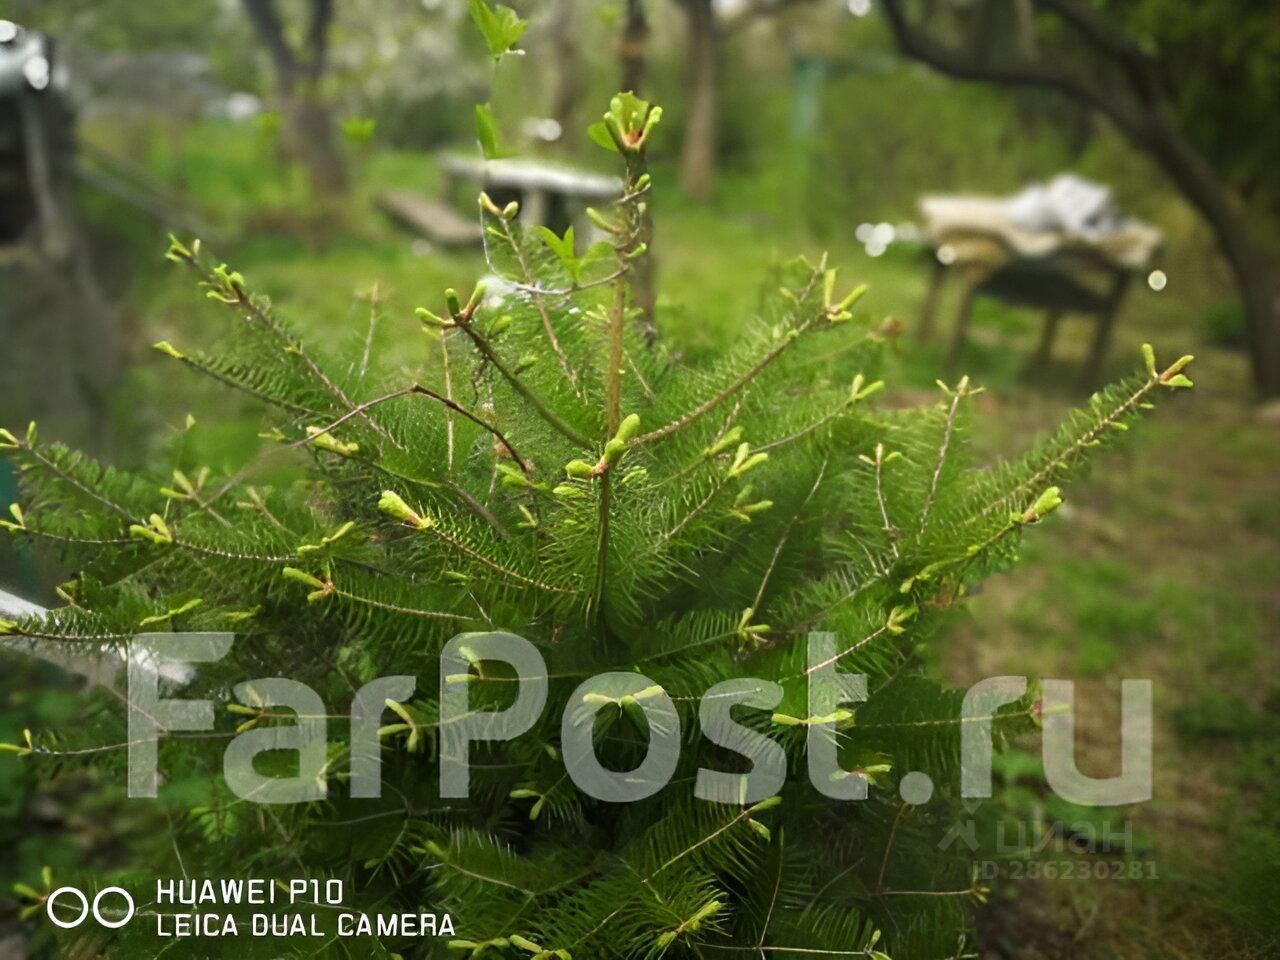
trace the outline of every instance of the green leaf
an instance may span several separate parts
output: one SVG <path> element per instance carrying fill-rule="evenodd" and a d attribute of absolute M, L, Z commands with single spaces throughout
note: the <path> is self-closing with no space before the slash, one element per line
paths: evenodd
<path fill-rule="evenodd" d="M 199 598 L 190 600 L 178 607 L 170 609 L 161 614 L 148 616 L 139 621 L 139 628 L 166 622 L 201 605 L 204 601 Z"/>
<path fill-rule="evenodd" d="M 641 130 L 650 109 L 650 104 L 631 92 L 622 92 L 613 98 L 610 105 L 610 113 L 618 122 L 620 127 L 624 132 L 631 133 Z"/>
<path fill-rule="evenodd" d="M 575 255 L 575 241 L 574 230 L 572 226 L 567 227 L 563 239 L 547 227 L 539 225 L 535 229 L 539 236 L 549 249 L 554 253 L 564 266 L 574 283 L 580 282 L 583 269 L 587 262 L 586 258 L 580 258 Z"/>
<path fill-rule="evenodd" d="M 281 575 L 285 578 L 305 585 L 317 589 L 322 589 L 326 587 L 325 582 L 299 569 L 285 566 L 281 571 Z"/>
<path fill-rule="evenodd" d="M 614 255 L 614 248 L 609 242 L 601 240 L 594 243 L 590 246 L 579 259 L 583 267 L 609 258 Z"/>
<path fill-rule="evenodd" d="M 507 154 L 500 145 L 498 129 L 491 107 L 488 103 L 478 104 L 475 108 L 478 138 L 485 159 L 497 159 Z"/>
<path fill-rule="evenodd" d="M 572 260 L 574 254 L 573 247 L 573 227 L 567 228 L 564 239 L 545 226 L 539 225 L 535 227 L 535 231 L 546 245 L 562 261 Z"/>
<path fill-rule="evenodd" d="M 343 136 L 349 143 L 359 146 L 366 145 L 372 141 L 376 128 L 376 120 L 372 118 L 356 117 L 351 117 L 343 120 L 341 126 Z"/>
<path fill-rule="evenodd" d="M 605 131 L 619 151 L 636 152 L 643 150 L 649 135 L 662 116 L 662 109 L 628 92 L 618 94 L 611 99 L 609 112 L 602 117 Z"/>
<path fill-rule="evenodd" d="M 1145 367 L 1150 377 L 1154 378 L 1158 376 L 1155 357 L 1152 345 L 1148 343 L 1143 343 L 1141 347 L 1141 351 L 1144 361 Z"/>
<path fill-rule="evenodd" d="M 511 8 L 500 4 L 492 6 L 484 0 L 469 0 L 469 9 L 471 17 L 484 39 L 491 56 L 496 60 L 513 51 L 527 28 L 528 22 L 524 20 Z"/>
<path fill-rule="evenodd" d="M 590 125 L 587 129 L 587 134 L 590 139 L 598 145 L 614 153 L 618 153 L 619 150 L 604 121 L 599 121 Z"/>

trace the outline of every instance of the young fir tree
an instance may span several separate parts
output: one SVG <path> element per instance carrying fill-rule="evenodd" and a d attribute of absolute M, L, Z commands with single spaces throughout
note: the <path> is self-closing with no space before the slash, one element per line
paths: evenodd
<path fill-rule="evenodd" d="M 24 499 L 5 526 L 16 536 L 55 545 L 80 574 L 62 590 L 66 605 L 43 617 L 0 623 L 0 631 L 69 644 L 123 644 L 142 631 L 235 631 L 233 653 L 201 668 L 180 696 L 219 702 L 218 733 L 162 740 L 160 804 L 172 825 L 129 868 L 79 879 L 88 887 L 166 875 L 342 878 L 350 905 L 367 911 L 448 911 L 457 932 L 450 940 L 199 941 L 205 950 L 253 956 L 595 958 L 779 956 L 938 958 L 961 954 L 969 904 L 983 896 L 964 849 L 937 843 L 958 808 L 960 695 L 923 675 L 916 652 L 971 583 L 1011 562 L 1023 532 L 1059 504 L 1057 484 L 1166 388 L 1186 387 L 1185 358 L 1160 371 L 1147 348 L 1145 371 L 1104 392 L 1022 460 L 979 471 L 966 458 L 964 437 L 974 390 L 964 378 L 922 410 L 877 407 L 879 338 L 826 263 L 787 266 L 723 358 L 694 370 L 647 340 L 628 293 L 652 184 L 643 159 L 661 110 L 625 93 L 616 97 L 595 136 L 620 156 L 625 193 L 591 220 L 607 239 L 580 252 L 573 236 L 521 229 L 515 207 L 479 200 L 494 282 L 420 313 L 426 335 L 417 372 L 386 371 L 305 345 L 243 277 L 176 240 L 169 251 L 235 319 L 227 341 L 209 352 L 158 344 L 175 361 L 260 401 L 268 418 L 267 439 L 306 467 L 305 480 L 269 487 L 182 464 L 166 476 L 118 472 L 34 435 L 0 431 L 0 441 L 21 472 Z M 640 803 L 594 801 L 576 788 L 560 755 L 561 719 L 582 679 L 608 670 L 639 675 L 675 703 L 684 747 L 669 785 Z M 440 799 L 437 760 L 441 645 L 461 632 L 498 630 L 528 638 L 546 659 L 550 693 L 537 725 L 511 742 L 476 746 L 468 798 Z M 231 699 L 229 685 L 268 675 L 300 679 L 318 690 L 329 711 L 324 800 L 272 807 L 239 800 L 222 782 L 222 752 L 236 731 L 295 723 L 291 710 Z M 716 683 L 758 677 L 782 688 L 776 705 L 736 708 L 735 720 L 783 747 L 789 775 L 776 796 L 747 804 L 694 799 L 699 768 L 742 774 L 753 761 L 700 735 L 699 698 Z M 419 679 L 413 699 L 389 705 L 382 737 L 382 799 L 351 799 L 346 714 L 358 686 L 391 673 Z M 108 784 L 123 782 L 124 712 L 113 699 L 91 725 L 37 734 L 15 749 L 46 774 L 88 762 Z M 596 752 L 612 770 L 631 770 L 645 757 L 650 731 L 633 698 L 594 703 Z M 816 630 L 835 637 L 828 665 L 867 677 L 868 700 L 812 716 L 806 639 Z M 844 776 L 870 781 L 867 800 L 837 801 L 809 781 L 805 743 L 811 730 L 837 745 Z M 473 663 L 465 680 L 472 707 L 493 710 L 510 702 L 511 675 L 494 661 Z M 135 923 L 122 929 L 66 932 L 116 956 L 154 956 L 153 928 Z M 909 771 L 927 771 L 937 788 L 930 803 L 905 804 L 898 784 Z M 1033 725 L 1034 695 L 999 712 L 997 733 Z M 298 754 L 283 752 L 263 773 L 292 774 Z M 24 887 L 35 908 L 49 892 Z"/>

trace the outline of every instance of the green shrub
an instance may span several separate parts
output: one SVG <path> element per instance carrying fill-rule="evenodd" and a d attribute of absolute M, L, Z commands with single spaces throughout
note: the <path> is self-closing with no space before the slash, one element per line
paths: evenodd
<path fill-rule="evenodd" d="M 653 183 L 644 169 L 644 148 L 661 111 L 621 94 L 593 137 L 620 153 L 627 194 L 594 218 L 607 240 L 587 248 L 545 232 L 527 232 L 482 195 L 489 257 L 505 292 L 446 293 L 444 309 L 422 311 L 415 368 L 302 341 L 241 275 L 176 239 L 169 252 L 236 321 L 226 341 L 209 351 L 157 345 L 177 362 L 262 402 L 269 449 L 244 471 L 225 476 L 180 458 L 153 473 L 121 473 L 29 432 L 0 432 L 0 442 L 20 468 L 24 502 L 4 525 L 16 536 L 55 545 L 80 575 L 61 589 L 67 604 L 44 617 L 0 622 L 0 631 L 66 644 L 126 643 L 141 630 L 236 631 L 233 655 L 202 668 L 182 696 L 224 703 L 215 734 L 162 741 L 159 807 L 173 820 L 110 875 L 140 883 L 184 870 L 195 876 L 310 877 L 345 881 L 349 908 L 451 914 L 457 957 L 705 957 L 747 951 L 931 958 L 953 955 L 968 928 L 967 905 L 984 894 L 965 855 L 935 842 L 957 808 L 960 696 L 922 675 L 917 649 L 972 582 L 1010 562 L 1023 532 L 1059 505 L 1057 486 L 1093 447 L 1119 433 L 1162 389 L 1188 385 L 1185 357 L 1161 372 L 1147 349 L 1145 371 L 1094 399 L 1023 460 L 979 471 L 965 458 L 971 387 L 964 377 L 924 409 L 879 409 L 872 399 L 881 344 L 871 320 L 824 262 L 791 264 L 731 350 L 704 369 L 689 369 L 648 340 L 629 291 Z M 382 799 L 349 797 L 350 746 L 334 731 L 323 768 L 324 800 L 266 807 L 236 798 L 221 777 L 223 749 L 238 732 L 292 726 L 292 714 L 251 699 L 227 704 L 227 687 L 256 676 L 285 676 L 311 685 L 340 724 L 356 687 L 388 673 L 417 677 L 417 693 L 381 728 Z M 561 716 L 591 704 L 571 699 L 582 678 L 610 671 L 633 675 L 673 700 L 684 746 L 671 783 L 646 800 L 618 806 L 575 789 L 561 754 Z M 441 684 L 464 682 L 472 705 L 494 709 L 510 701 L 510 676 L 490 660 L 441 678 L 442 644 L 466 631 L 511 631 L 532 641 L 548 665 L 549 702 L 531 731 L 480 750 L 467 799 L 442 799 L 437 786 Z M 701 767 L 744 774 L 752 759 L 699 737 L 699 699 L 714 684 L 763 677 L 782 691 L 772 707 L 743 709 L 736 719 L 784 748 L 789 776 L 777 796 L 745 804 L 694 800 L 692 782 Z M 121 780 L 126 736 L 118 708 L 39 732 L 12 748 L 45 776 L 84 764 Z M 834 635 L 832 666 L 867 676 L 869 700 L 819 717 L 810 708 L 806 639 L 814 630 Z M 633 698 L 617 697 L 594 715 L 596 750 L 611 769 L 631 770 L 645 754 L 650 731 Z M 842 778 L 866 777 L 870 799 L 838 804 L 806 775 L 809 731 L 837 742 Z M 385 940 L 309 945 L 335 956 L 444 955 L 443 943 Z M 113 934 L 111 956 L 153 956 L 157 941 L 137 923 Z M 940 789 L 918 808 L 898 801 L 898 785 L 909 771 L 925 771 Z M 1030 698 L 1001 711 L 1001 732 L 1029 728 L 1037 711 Z M 254 470 L 305 469 L 305 480 L 264 487 Z M 280 944 L 239 939 L 237 955 L 278 955 Z M 261 772 L 288 777 L 302 762 L 286 754 Z M 58 877 L 23 888 L 35 907 Z"/>

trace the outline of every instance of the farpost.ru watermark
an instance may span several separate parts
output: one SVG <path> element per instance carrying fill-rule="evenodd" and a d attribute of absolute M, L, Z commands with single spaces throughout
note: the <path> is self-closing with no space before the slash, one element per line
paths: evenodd
<path fill-rule="evenodd" d="M 449 914 L 368 914 L 340 909 L 344 893 L 328 890 L 300 900 L 294 887 L 314 880 L 291 880 L 288 892 L 295 911 L 277 915 L 260 911 L 237 917 L 228 908 L 255 904 L 254 883 L 272 890 L 270 881 L 234 880 L 180 882 L 160 879 L 150 908 L 137 911 L 130 892 L 107 886 L 91 898 L 78 888 L 62 886 L 46 898 L 50 921 L 68 930 L 89 921 L 107 929 L 119 928 L 144 912 L 160 937 L 304 936 L 331 937 L 386 935 L 433 937 L 453 934 Z M 681 722 L 673 701 L 658 683 L 638 672 L 608 672 L 585 679 L 569 697 L 560 722 L 560 750 L 568 777 L 588 796 L 612 804 L 641 801 L 666 787 L 675 772 L 682 743 Z M 1012 841 L 998 833 L 994 849 L 978 844 L 975 811 L 992 794 L 992 725 L 1000 708 L 1023 699 L 1030 688 L 1026 676 L 999 676 L 968 688 L 961 707 L 961 797 L 970 817 L 956 820 L 937 847 L 943 853 L 960 849 L 986 857 L 975 864 L 975 880 L 1153 878 L 1156 870 L 1150 861 L 1065 858 L 1133 845 L 1130 826 L 1098 843 L 1075 824 L 1038 823 Z M 545 662 L 535 645 L 513 633 L 487 632 L 457 635 L 445 645 L 440 658 L 438 745 L 440 795 L 464 799 L 470 789 L 470 750 L 475 743 L 513 740 L 533 728 L 547 704 L 548 680 Z M 222 757 L 226 786 L 241 800 L 269 804 L 308 803 L 327 797 L 327 709 L 314 688 L 293 679 L 274 677 L 245 681 L 232 688 L 236 698 L 256 711 L 279 707 L 295 713 L 293 724 L 243 729 L 231 739 Z M 163 733 L 213 731 L 214 702 L 161 696 L 160 682 L 168 667 L 215 662 L 229 654 L 235 638 L 231 633 L 154 633 L 135 637 L 128 661 L 128 796 L 141 799 L 158 795 L 158 741 Z M 1108 779 L 1085 776 L 1075 764 L 1073 682 L 1045 679 L 1036 711 L 1041 721 L 1044 778 L 1051 790 L 1064 800 L 1086 807 L 1118 807 L 1145 801 L 1152 797 L 1152 684 L 1148 679 L 1121 682 L 1121 773 Z M 712 686 L 698 701 L 698 724 L 702 737 L 749 760 L 750 773 L 734 774 L 699 768 L 693 792 L 701 800 L 734 805 L 757 804 L 777 795 L 787 779 L 787 758 L 779 742 L 731 718 L 734 705 L 774 710 L 785 694 L 778 682 L 738 677 Z M 807 718 L 773 717 L 791 726 L 804 724 L 808 779 L 816 790 L 835 801 L 866 800 L 870 780 L 862 771 L 839 767 L 837 727 L 852 716 L 849 706 L 867 701 L 867 676 L 837 670 L 841 655 L 834 633 L 814 632 L 807 637 Z M 381 733 L 384 713 L 414 696 L 418 680 L 407 674 L 375 678 L 357 691 L 350 707 L 350 796 L 373 799 L 381 795 Z M 643 760 L 631 771 L 611 771 L 598 758 L 593 734 L 597 713 L 609 706 L 642 713 L 649 738 Z M 516 696 L 501 710 L 472 710 L 469 691 L 478 664 L 499 660 L 512 670 Z M 910 770 L 898 779 L 904 807 L 929 803 L 935 786 L 927 773 Z M 282 750 L 297 752 L 298 774 L 267 777 L 253 767 L 258 754 Z M 338 908 L 324 923 L 297 906 Z M 167 896 L 188 911 L 156 912 Z"/>
<path fill-rule="evenodd" d="M 584 794 L 606 803 L 641 801 L 664 788 L 676 770 L 682 740 L 681 721 L 672 700 L 658 683 L 638 672 L 608 672 L 585 679 L 570 696 L 560 723 L 561 750 L 567 774 Z M 482 741 L 510 741 L 534 727 L 547 703 L 548 678 L 545 662 L 535 645 L 513 633 L 484 632 L 457 635 L 442 649 L 439 689 L 439 790 L 444 799 L 469 796 L 471 745 Z M 238 798 L 262 804 L 309 803 L 326 798 L 327 710 L 314 688 L 296 680 L 273 676 L 239 683 L 232 691 L 242 703 L 295 711 L 295 724 L 243 730 L 228 743 L 223 763 L 226 785 Z M 1152 683 L 1148 680 L 1121 681 L 1121 773 L 1108 779 L 1085 776 L 1075 764 L 1073 681 L 1049 679 L 1042 683 L 1043 766 L 1046 784 L 1062 799 L 1086 807 L 1115 807 L 1149 800 L 1152 795 Z M 217 662 L 231 650 L 235 635 L 228 633 L 156 633 L 135 637 L 128 673 L 128 796 L 155 797 L 159 786 L 158 741 L 161 732 L 213 730 L 214 703 L 160 697 L 160 668 L 166 665 Z M 779 793 L 788 772 L 782 745 L 730 717 L 735 704 L 773 710 L 783 699 L 783 687 L 769 680 L 738 678 L 715 684 L 699 699 L 698 722 L 703 737 L 750 760 L 751 772 L 740 775 L 699 768 L 693 792 L 701 800 L 738 805 L 757 803 Z M 807 638 L 808 718 L 797 722 L 806 725 L 807 772 L 813 788 L 835 800 L 865 800 L 869 782 L 866 774 L 839 768 L 836 726 L 850 716 L 847 706 L 867 701 L 867 676 L 839 671 L 835 634 L 814 631 Z M 1029 689 L 1026 676 L 1002 676 L 983 680 L 966 691 L 961 713 L 961 798 L 992 797 L 992 723 L 999 708 L 1023 698 Z M 350 709 L 350 793 L 353 798 L 378 798 L 381 793 L 380 727 L 389 703 L 404 704 L 414 695 L 417 679 L 396 674 L 372 680 L 357 691 Z M 593 734 L 596 715 L 610 705 L 643 713 L 648 729 L 648 747 L 642 762 L 629 772 L 606 769 L 597 756 Z M 473 711 L 468 701 L 472 667 L 484 661 L 501 661 L 514 671 L 515 700 L 503 710 Z M 258 754 L 282 749 L 298 753 L 297 775 L 268 777 L 253 768 Z M 930 801 L 935 787 L 926 772 L 909 771 L 898 780 L 904 803 L 918 805 Z"/>

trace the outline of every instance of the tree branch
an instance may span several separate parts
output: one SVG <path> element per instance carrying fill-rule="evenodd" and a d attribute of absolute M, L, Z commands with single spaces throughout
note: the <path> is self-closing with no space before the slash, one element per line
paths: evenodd
<path fill-rule="evenodd" d="M 267 50 L 276 69 L 278 82 L 282 93 L 286 95 L 290 94 L 299 71 L 299 65 L 285 38 L 284 28 L 276 10 L 273 0 L 243 0 L 245 12 Z"/>
<path fill-rule="evenodd" d="M 592 442 L 559 417 L 540 399 L 501 361 L 485 338 L 473 328 L 470 322 L 459 322 L 457 326 L 466 334 L 478 351 L 502 376 L 517 393 L 528 402 L 543 419 L 565 438 L 582 447 L 590 447 Z"/>
<path fill-rule="evenodd" d="M 307 44 L 310 54 L 307 70 L 313 82 L 323 76 L 326 64 L 329 30 L 333 20 L 334 10 L 333 0 L 310 0 L 311 15 L 307 37 Z"/>
<path fill-rule="evenodd" d="M 1141 101 L 1151 107 L 1156 107 L 1163 99 L 1149 60 L 1140 48 L 1128 39 L 1121 28 L 1096 9 L 1073 0 L 1039 0 L 1044 6 L 1058 15 L 1092 43 L 1097 50 L 1107 56 L 1123 70 Z"/>
<path fill-rule="evenodd" d="M 939 42 L 911 24 L 904 10 L 904 0 L 883 0 L 883 9 L 895 39 L 904 54 L 920 61 L 947 75 L 960 80 L 989 82 L 1054 91 L 1086 105 L 1106 116 L 1128 136 L 1145 143 L 1153 136 L 1153 126 L 1146 115 L 1126 108 L 1115 96 L 1113 91 L 1097 88 L 1073 74 L 1032 63 L 986 63 L 977 61 L 954 48 Z"/>
<path fill-rule="evenodd" d="M 523 471 L 528 473 L 530 469 L 529 463 L 519 454 L 511 443 L 499 429 L 452 399 L 417 383 L 411 385 L 362 403 L 354 407 L 342 416 L 293 444 L 299 447 L 314 442 L 318 437 L 328 434 L 351 418 L 364 415 L 366 411 L 388 401 L 411 395 L 422 395 L 435 400 L 450 410 L 457 413 L 486 430 L 498 440 Z"/>

